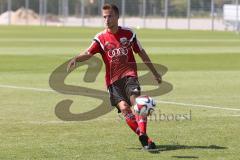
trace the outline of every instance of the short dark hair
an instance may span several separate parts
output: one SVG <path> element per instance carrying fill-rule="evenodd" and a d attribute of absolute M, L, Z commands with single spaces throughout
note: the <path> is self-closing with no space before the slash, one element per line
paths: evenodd
<path fill-rule="evenodd" d="M 102 8 L 103 10 L 107 10 L 112 9 L 118 17 L 119 15 L 119 10 L 117 6 L 113 4 L 107 4 L 109 3 L 105 4 L 104 4 Z"/>

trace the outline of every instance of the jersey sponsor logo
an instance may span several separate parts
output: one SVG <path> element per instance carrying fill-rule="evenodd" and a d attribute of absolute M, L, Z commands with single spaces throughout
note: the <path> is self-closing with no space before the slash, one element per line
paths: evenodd
<path fill-rule="evenodd" d="M 108 57 L 113 58 L 111 59 L 122 56 L 126 56 L 128 53 L 128 48 L 123 46 L 122 46 L 118 48 L 117 49 L 116 45 L 107 41 L 105 44 L 105 48 L 107 51 L 107 53 Z M 122 39 L 122 41 L 125 41 L 125 39 Z"/>
<path fill-rule="evenodd" d="M 112 50 L 109 50 L 108 52 L 108 56 L 112 58 L 115 57 L 126 56 L 128 53 L 128 49 L 126 48 L 119 47 L 121 48 L 116 48 Z"/>

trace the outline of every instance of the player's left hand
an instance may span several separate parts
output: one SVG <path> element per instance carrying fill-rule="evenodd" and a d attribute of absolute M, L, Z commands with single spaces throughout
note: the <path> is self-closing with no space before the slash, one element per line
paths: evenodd
<path fill-rule="evenodd" d="M 155 80 L 159 83 L 158 84 L 162 83 L 162 76 L 158 73 L 153 76 L 155 76 Z"/>

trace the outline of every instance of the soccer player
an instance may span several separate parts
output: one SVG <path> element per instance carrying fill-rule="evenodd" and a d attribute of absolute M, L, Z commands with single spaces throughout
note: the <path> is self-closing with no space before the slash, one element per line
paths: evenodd
<path fill-rule="evenodd" d="M 71 60 L 68 65 L 67 69 L 68 71 L 72 68 L 74 68 L 77 62 L 81 62 L 87 60 L 97 53 L 100 53 L 104 62 L 106 66 L 106 73 L 105 77 L 106 83 L 110 96 L 111 105 L 117 107 L 118 111 L 122 113 L 125 118 L 128 125 L 139 137 L 139 139 L 144 149 L 155 149 L 156 147 L 155 143 L 149 138 L 146 132 L 147 122 L 147 116 L 141 116 L 135 113 L 131 110 L 131 106 L 135 105 L 135 100 L 140 94 L 140 86 L 138 80 L 137 72 L 137 68 L 133 52 L 134 53 L 138 54 L 142 60 L 148 67 L 153 74 L 157 82 L 161 83 L 162 79 L 160 74 L 157 72 L 148 56 L 138 40 L 135 33 L 131 29 L 119 26 L 118 27 L 119 11 L 116 5 L 110 4 L 105 4 L 102 8 L 102 14 L 106 28 L 106 29 L 96 35 L 93 40 L 89 48 L 83 53 L 78 55 Z"/>

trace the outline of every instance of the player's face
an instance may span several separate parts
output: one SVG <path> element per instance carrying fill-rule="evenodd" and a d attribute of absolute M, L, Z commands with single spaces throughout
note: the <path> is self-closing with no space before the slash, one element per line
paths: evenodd
<path fill-rule="evenodd" d="M 102 14 L 104 19 L 104 23 L 106 27 L 110 29 L 115 27 L 118 26 L 118 17 L 113 10 L 109 9 L 105 10 L 102 10 Z"/>

